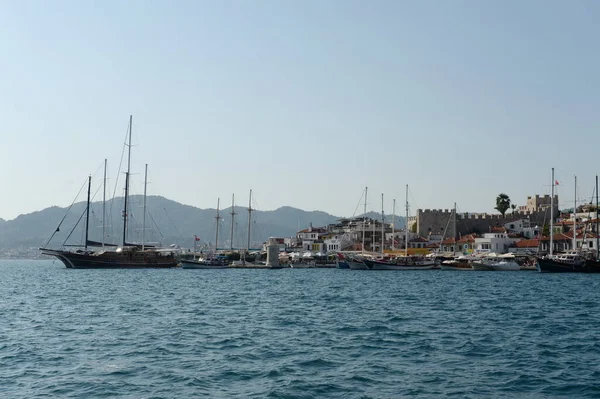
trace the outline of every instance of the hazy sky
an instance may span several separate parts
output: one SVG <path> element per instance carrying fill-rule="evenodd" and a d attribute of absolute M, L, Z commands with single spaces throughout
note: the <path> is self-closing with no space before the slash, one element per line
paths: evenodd
<path fill-rule="evenodd" d="M 455 200 L 461 212 L 493 211 L 496 195 L 504 191 L 520 206 L 530 194 L 550 192 L 550 167 L 555 166 L 561 200 L 566 207 L 573 196 L 573 175 L 578 174 L 581 200 L 592 195 L 594 175 L 599 171 L 600 121 L 600 3 L 596 1 L 353 1 L 349 0 L 125 1 L 0 1 L 0 120 L 1 176 L 0 217 L 8 219 L 53 205 L 68 206 L 89 173 L 94 175 L 94 191 L 100 186 L 103 160 L 108 158 L 112 194 L 130 113 L 134 117 L 133 191 L 141 194 L 144 163 L 148 163 L 151 183 L 147 192 L 201 208 L 214 207 L 219 196 L 227 207 L 234 191 L 241 205 L 246 204 L 252 187 L 260 210 L 274 209 L 284 205 L 348 216 L 353 214 L 364 186 L 369 186 L 369 209 L 380 211 L 380 195 L 385 192 L 386 214 L 391 212 L 392 197 L 403 207 L 405 183 L 411 187 L 411 208 L 450 208 Z"/>

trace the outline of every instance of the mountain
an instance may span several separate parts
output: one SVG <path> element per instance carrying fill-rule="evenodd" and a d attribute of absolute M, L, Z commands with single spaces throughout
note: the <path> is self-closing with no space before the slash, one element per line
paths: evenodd
<path fill-rule="evenodd" d="M 85 224 L 85 202 L 78 202 L 69 209 L 54 206 L 7 221 L 0 219 L 0 250 L 20 248 L 36 248 L 41 246 L 58 247 L 64 243 L 76 245 L 84 242 Z M 186 247 L 193 247 L 195 235 L 201 238 L 200 244 L 215 243 L 215 221 L 216 209 L 201 209 L 176 202 L 160 196 L 147 196 L 146 242 L 156 242 L 164 245 L 177 244 Z M 311 223 L 315 227 L 323 226 L 337 221 L 340 218 L 321 211 L 306 211 L 287 206 L 271 211 L 254 210 L 252 214 L 251 237 L 251 244 L 254 248 L 271 236 L 284 237 L 294 236 L 298 230 L 308 227 Z M 117 244 L 122 243 L 122 220 L 123 198 L 116 198 L 106 202 L 106 242 Z M 128 208 L 129 219 L 128 242 L 142 242 L 143 196 L 131 196 Z M 239 248 L 247 245 L 248 212 L 246 208 L 236 206 L 234 246 Z M 102 218 L 103 210 L 101 202 L 93 202 L 90 207 L 90 219 L 89 240 L 102 241 Z M 219 241 L 220 247 L 229 246 L 231 231 L 231 207 L 220 211 L 221 218 Z M 396 216 L 396 224 L 398 228 L 404 224 L 403 219 Z M 368 212 L 367 216 L 379 219 L 380 215 Z M 385 221 L 391 221 L 389 214 Z"/>

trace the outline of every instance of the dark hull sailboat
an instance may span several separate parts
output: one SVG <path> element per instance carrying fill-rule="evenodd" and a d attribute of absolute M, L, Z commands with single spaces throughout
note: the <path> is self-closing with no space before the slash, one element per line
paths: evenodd
<path fill-rule="evenodd" d="M 170 268 L 177 267 L 178 261 L 173 253 L 169 252 L 165 253 L 154 250 L 149 250 L 141 251 L 133 247 L 127 248 L 123 251 L 103 251 L 99 252 L 85 251 L 77 251 L 73 252 L 60 250 L 42 249 L 42 254 L 54 256 L 62 262 L 67 268 L 80 269 L 95 269 L 140 268 Z"/>
<path fill-rule="evenodd" d="M 362 259 L 368 270 L 430 270 L 435 268 L 436 266 L 433 261 L 425 262 L 421 262 L 409 260 L 405 260 L 404 262 L 397 262 L 393 263 L 385 261 L 372 260 L 368 259 Z"/>
<path fill-rule="evenodd" d="M 537 258 L 537 268 L 539 272 L 552 273 L 563 273 L 568 272 L 572 273 L 579 272 L 586 272 L 585 262 L 584 261 L 569 263 L 549 258 Z"/>
<path fill-rule="evenodd" d="M 40 248 L 42 254 L 56 257 L 68 268 L 81 269 L 154 268 L 170 268 L 178 266 L 178 260 L 173 250 L 167 249 L 157 249 L 148 245 L 133 245 L 126 242 L 127 234 L 128 196 L 130 171 L 129 166 L 125 176 L 125 190 L 123 220 L 123 242 L 121 247 L 111 244 L 100 243 L 89 240 L 89 225 L 91 177 L 89 177 L 87 198 L 85 236 L 84 249 L 74 251 L 59 249 Z M 131 135 L 132 119 L 130 115 L 129 124 L 129 149 L 131 149 Z M 115 248 L 110 250 L 102 248 L 98 251 L 88 250 L 91 246 Z M 145 201 L 144 203 L 144 216 L 145 214 Z M 55 233 L 59 231 L 60 225 Z"/>
<path fill-rule="evenodd" d="M 599 226 L 598 209 L 599 202 L 598 181 L 598 176 L 596 176 L 595 195 L 596 193 L 596 250 L 595 259 L 583 255 L 577 251 L 556 257 L 538 257 L 536 267 L 539 272 L 552 273 L 600 273 L 600 239 L 598 230 Z M 576 219 L 574 219 L 573 230 L 573 248 L 576 248 Z M 551 216 L 550 233 L 552 238 L 553 226 L 553 218 L 552 213 L 553 205 L 551 205 Z M 554 169 L 552 169 L 552 200 L 554 197 Z M 578 209 L 575 205 L 574 210 Z"/>
<path fill-rule="evenodd" d="M 600 273 L 600 262 L 593 260 L 587 260 L 574 263 L 567 263 L 556 260 L 545 258 L 538 258 L 537 263 L 537 268 L 539 272 L 552 273 Z"/>

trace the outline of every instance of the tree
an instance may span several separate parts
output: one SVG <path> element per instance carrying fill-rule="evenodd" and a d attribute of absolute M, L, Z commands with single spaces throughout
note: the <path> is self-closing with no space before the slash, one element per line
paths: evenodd
<path fill-rule="evenodd" d="M 506 212 L 510 207 L 510 199 L 507 194 L 502 193 L 497 196 L 496 201 L 496 205 L 495 209 L 499 211 L 502 215 L 504 217 Z"/>
<path fill-rule="evenodd" d="M 548 237 L 550 235 L 550 231 L 549 226 L 548 224 L 544 224 L 542 231 L 542 236 Z"/>
<path fill-rule="evenodd" d="M 416 233 L 417 231 L 417 223 L 413 223 L 410 230 L 411 230 L 412 233 Z"/>
<path fill-rule="evenodd" d="M 512 214 L 514 215 L 516 207 L 518 207 L 514 204 L 511 204 Z"/>

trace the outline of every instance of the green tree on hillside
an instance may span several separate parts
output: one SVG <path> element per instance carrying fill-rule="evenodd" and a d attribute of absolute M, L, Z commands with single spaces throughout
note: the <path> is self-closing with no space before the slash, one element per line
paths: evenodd
<path fill-rule="evenodd" d="M 506 211 L 510 208 L 511 202 L 510 204 L 510 199 L 507 194 L 502 193 L 497 196 L 496 201 L 496 205 L 495 209 L 499 211 L 502 215 L 504 218 Z"/>

